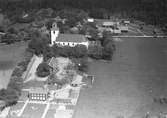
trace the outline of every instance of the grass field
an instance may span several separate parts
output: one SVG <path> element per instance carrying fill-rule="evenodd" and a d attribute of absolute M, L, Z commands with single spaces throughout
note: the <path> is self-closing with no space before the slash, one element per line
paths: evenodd
<path fill-rule="evenodd" d="M 46 107 L 46 105 L 44 104 L 40 104 L 28 103 L 23 112 L 21 116 L 23 116 L 21 117 L 27 116 L 35 118 L 41 118 Z"/>
<path fill-rule="evenodd" d="M 95 76 L 94 84 L 92 88 L 87 90 L 85 89 L 81 91 L 75 111 L 73 118 L 116 118 L 116 116 L 125 116 L 129 118 L 139 118 L 146 117 L 147 112 L 149 112 L 150 116 L 158 116 L 161 111 L 167 114 L 167 105 L 162 105 L 154 102 L 154 98 L 165 96 L 167 97 L 167 84 L 166 80 L 167 74 L 166 75 L 167 65 L 167 40 L 164 38 L 122 38 L 122 41 L 116 43 L 116 51 L 113 58 L 112 62 L 104 61 L 91 61 L 90 66 L 89 73 Z"/>
<path fill-rule="evenodd" d="M 13 70 L 15 67 L 21 60 L 24 56 L 25 50 L 27 47 L 27 42 L 24 42 L 20 44 L 19 43 L 15 44 L 8 45 L 4 44 L 0 44 L 0 56 L 1 54 L 0 59 L 0 88 L 5 88 L 7 85 L 9 81 L 11 75 L 13 71 Z"/>

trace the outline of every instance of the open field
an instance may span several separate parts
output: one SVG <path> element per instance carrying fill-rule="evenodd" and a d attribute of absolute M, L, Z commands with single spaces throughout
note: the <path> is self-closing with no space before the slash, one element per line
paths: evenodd
<path fill-rule="evenodd" d="M 46 107 L 46 105 L 44 104 L 38 104 L 28 103 L 23 112 L 21 116 L 27 116 L 35 118 L 41 118 Z"/>
<path fill-rule="evenodd" d="M 22 42 L 24 43 L 10 44 L 12 45 L 1 44 L 0 47 L 0 56 L 1 54 L 0 59 L 0 88 L 5 88 L 9 81 L 11 75 L 13 71 L 13 70 L 15 67 L 21 60 L 24 56 L 25 49 L 27 48 L 27 42 Z"/>
<path fill-rule="evenodd" d="M 6 31 L 11 28 L 14 28 L 19 30 L 19 29 L 24 27 L 28 24 L 24 23 L 18 23 L 11 25 L 4 28 L 5 32 Z"/>
<path fill-rule="evenodd" d="M 85 89 L 81 91 L 75 111 L 73 118 L 114 118 L 119 115 L 126 116 L 132 118 L 140 118 L 145 117 L 148 112 L 152 116 L 158 115 L 162 111 L 167 114 L 167 105 L 164 105 L 154 102 L 154 98 L 163 97 L 167 97 L 167 80 L 166 82 L 167 74 L 166 72 L 167 68 L 167 40 L 164 38 L 121 38 L 122 41 L 116 42 L 116 51 L 113 58 L 112 62 L 104 61 L 94 61 L 90 62 L 90 66 L 89 73 L 95 76 L 94 84 L 92 88 L 87 90 Z"/>

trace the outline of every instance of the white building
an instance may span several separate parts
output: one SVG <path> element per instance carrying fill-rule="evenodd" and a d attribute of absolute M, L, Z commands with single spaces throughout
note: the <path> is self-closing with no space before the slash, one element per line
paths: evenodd
<path fill-rule="evenodd" d="M 75 34 L 59 34 L 59 28 L 55 27 L 54 26 L 51 30 L 51 45 L 55 44 L 55 43 L 59 45 L 64 45 L 62 46 L 68 45 L 73 47 L 78 44 L 81 44 L 86 46 L 87 48 L 89 44 L 88 42 L 84 36 L 85 35 Z"/>

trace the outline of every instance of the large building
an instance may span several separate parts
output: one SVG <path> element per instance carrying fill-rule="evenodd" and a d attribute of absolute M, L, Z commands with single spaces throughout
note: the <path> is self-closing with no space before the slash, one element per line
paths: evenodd
<path fill-rule="evenodd" d="M 51 30 L 51 45 L 57 44 L 60 45 L 64 46 L 67 45 L 74 47 L 75 45 L 79 44 L 86 45 L 84 46 L 88 47 L 88 42 L 86 38 L 85 39 L 84 35 L 76 34 L 60 34 L 59 32 L 59 28 L 55 27 L 54 26 Z"/>
<path fill-rule="evenodd" d="M 32 101 L 46 101 L 48 98 L 48 89 L 46 88 L 32 87 L 31 86 L 29 93 L 29 100 Z"/>

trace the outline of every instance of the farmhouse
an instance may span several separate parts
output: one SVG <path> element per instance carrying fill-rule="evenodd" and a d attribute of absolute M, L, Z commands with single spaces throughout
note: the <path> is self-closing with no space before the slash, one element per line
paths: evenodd
<path fill-rule="evenodd" d="M 74 47 L 75 45 L 79 44 L 86 45 L 84 46 L 88 47 L 88 42 L 84 36 L 85 35 L 75 34 L 59 34 L 59 28 L 55 27 L 54 26 L 51 30 L 51 45 L 56 44 L 64 46 L 67 45 Z"/>
<path fill-rule="evenodd" d="M 44 88 L 35 87 L 31 87 L 29 93 L 29 100 L 32 101 L 46 101 L 48 97 L 48 89 Z"/>

